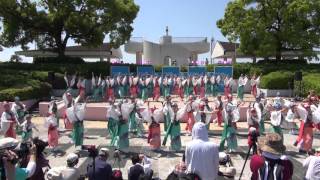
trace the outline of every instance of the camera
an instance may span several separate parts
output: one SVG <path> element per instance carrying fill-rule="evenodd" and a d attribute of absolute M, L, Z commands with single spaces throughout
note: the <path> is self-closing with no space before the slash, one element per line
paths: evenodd
<path fill-rule="evenodd" d="M 81 150 L 83 150 L 88 151 L 89 155 L 89 157 L 93 157 L 91 158 L 97 157 L 98 153 L 98 151 L 95 145 L 83 145 L 81 146 Z"/>

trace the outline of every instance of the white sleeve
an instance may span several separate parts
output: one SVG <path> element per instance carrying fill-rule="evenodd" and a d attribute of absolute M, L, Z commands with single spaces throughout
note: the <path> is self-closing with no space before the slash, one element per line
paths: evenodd
<path fill-rule="evenodd" d="M 36 167 L 36 163 L 33 161 L 29 161 L 28 166 L 27 164 L 26 170 L 28 175 L 27 176 L 28 178 L 32 176 L 33 176 L 34 172 L 35 174 Z"/>
<path fill-rule="evenodd" d="M 316 157 L 314 156 L 310 156 L 308 157 L 304 160 L 303 165 L 304 168 L 308 168 L 309 165 L 311 160 L 313 160 L 311 159 Z"/>
<path fill-rule="evenodd" d="M 152 168 L 151 160 L 145 156 L 144 157 L 143 161 L 144 165 L 143 163 L 144 171 L 151 170 Z"/>

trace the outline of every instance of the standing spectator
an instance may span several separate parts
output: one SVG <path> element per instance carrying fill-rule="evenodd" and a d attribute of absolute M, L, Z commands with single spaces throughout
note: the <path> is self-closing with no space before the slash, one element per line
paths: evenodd
<path fill-rule="evenodd" d="M 259 150 L 258 154 L 252 156 L 250 163 L 250 168 L 252 173 L 251 180 L 268 180 L 272 179 L 291 180 L 293 173 L 293 165 L 291 161 L 287 159 L 288 158 L 282 154 L 285 152 L 286 147 L 283 145 L 283 141 L 280 135 L 276 133 L 270 133 L 263 137 L 259 137 L 258 142 Z"/>
<path fill-rule="evenodd" d="M 145 179 L 151 180 L 153 175 L 153 172 L 151 168 L 151 163 L 149 159 L 145 155 L 141 154 L 136 154 L 131 157 L 132 162 L 133 166 L 130 167 L 128 171 L 128 180 L 138 180 L 142 178 Z"/>
<path fill-rule="evenodd" d="M 194 173 L 204 180 L 213 180 L 217 179 L 218 172 L 219 166 L 219 156 L 218 145 L 212 142 L 209 142 L 207 129 L 204 123 L 198 122 L 193 126 L 192 133 L 192 141 L 187 144 L 185 153 L 187 170 L 188 173 Z"/>
<path fill-rule="evenodd" d="M 303 164 L 304 167 L 307 168 L 306 175 L 305 174 L 305 179 L 308 180 L 318 179 L 320 176 L 320 147 L 315 150 L 315 154 L 310 156 L 306 159 L 305 160 Z"/>
<path fill-rule="evenodd" d="M 95 167 L 93 170 L 93 164 L 88 165 L 87 170 L 87 175 L 89 179 L 90 180 L 111 180 L 112 174 L 112 168 L 110 164 L 106 162 L 109 156 L 109 150 L 106 148 L 101 148 L 99 151 L 99 155 L 95 160 Z"/>

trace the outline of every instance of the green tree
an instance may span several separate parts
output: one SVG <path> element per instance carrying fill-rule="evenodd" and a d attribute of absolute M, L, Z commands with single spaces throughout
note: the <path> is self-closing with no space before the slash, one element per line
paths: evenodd
<path fill-rule="evenodd" d="M 222 34 L 228 38 L 231 42 L 239 41 L 240 43 L 239 51 L 243 53 L 254 57 L 258 56 L 263 57 L 276 57 L 277 60 L 281 60 L 283 54 L 281 53 L 288 51 L 297 53 L 296 56 L 310 57 L 317 57 L 313 50 L 314 47 L 319 47 L 320 43 L 320 0 L 235 0 L 228 3 L 228 4 L 223 18 L 217 21 L 217 25 L 221 30 Z"/>
<path fill-rule="evenodd" d="M 24 49 L 28 48 L 28 43 L 35 41 L 37 45 L 40 49 L 51 48 L 61 56 L 64 56 L 65 50 L 68 40 L 72 39 L 75 42 L 83 45 L 96 47 L 102 44 L 105 37 L 109 36 L 112 47 L 117 47 L 126 42 L 129 38 L 133 29 L 131 25 L 136 17 L 140 8 L 135 4 L 133 0 L 36 0 L 22 0 L 18 1 L 14 0 L 0 0 L 0 19 L 3 23 L 3 31 L 0 37 L 1 46 L 12 47 L 20 45 Z"/>

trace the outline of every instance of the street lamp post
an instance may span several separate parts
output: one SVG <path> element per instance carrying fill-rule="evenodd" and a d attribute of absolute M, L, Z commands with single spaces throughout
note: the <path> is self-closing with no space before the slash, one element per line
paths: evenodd
<path fill-rule="evenodd" d="M 210 54 L 210 61 L 212 65 L 213 63 L 213 57 L 212 59 L 213 47 L 214 39 L 212 36 L 211 41 Z"/>

